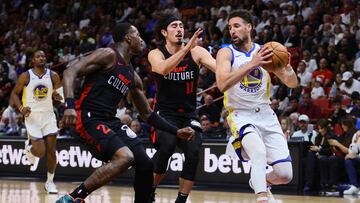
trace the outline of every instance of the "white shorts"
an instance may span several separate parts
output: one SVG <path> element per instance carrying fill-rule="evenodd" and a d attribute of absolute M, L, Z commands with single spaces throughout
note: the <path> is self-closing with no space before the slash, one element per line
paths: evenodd
<path fill-rule="evenodd" d="M 267 164 L 272 165 L 277 162 L 281 160 L 288 160 L 290 156 L 288 148 L 287 142 L 281 128 L 280 124 L 276 115 L 269 105 L 264 105 L 257 108 L 240 111 L 241 110 L 236 110 L 229 115 L 227 119 L 233 135 L 236 139 L 239 135 L 239 131 L 248 124 L 252 125 L 242 129 L 243 130 L 242 134 L 252 131 L 256 133 L 262 139 L 264 143 L 266 148 Z M 243 148 L 241 148 L 242 158 L 247 159 L 249 158 Z M 253 136 L 253 134 L 248 134 L 244 136 Z"/>
<path fill-rule="evenodd" d="M 31 112 L 29 116 L 25 118 L 25 124 L 28 135 L 30 137 L 33 139 L 41 139 L 45 136 L 49 135 L 50 134 L 54 134 L 58 133 L 58 129 L 57 124 L 56 117 L 54 112 Z"/>

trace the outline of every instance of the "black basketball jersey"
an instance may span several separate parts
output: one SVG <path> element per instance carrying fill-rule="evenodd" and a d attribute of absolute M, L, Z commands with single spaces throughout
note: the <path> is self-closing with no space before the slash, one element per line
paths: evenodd
<path fill-rule="evenodd" d="M 182 113 L 194 113 L 196 109 L 196 99 L 197 85 L 199 74 L 199 67 L 195 62 L 192 57 L 191 52 L 188 52 L 181 62 L 168 74 L 164 76 L 156 73 L 154 73 L 154 77 L 157 89 L 155 101 L 155 110 L 159 111 L 175 113 L 175 112 Z M 166 59 L 172 56 L 167 50 L 165 46 L 162 46 L 158 48 L 163 54 Z"/>
<path fill-rule="evenodd" d="M 97 72 L 86 76 L 85 81 L 84 87 L 82 93 L 80 97 L 76 102 L 76 109 L 86 110 L 98 116 L 110 117 L 114 117 L 116 113 L 117 107 L 120 100 L 127 96 L 129 90 L 135 87 L 134 76 L 134 71 L 130 64 L 126 64 L 125 60 L 121 56 L 118 51 L 114 49 L 116 56 L 115 62 L 112 69 L 107 71 Z"/>

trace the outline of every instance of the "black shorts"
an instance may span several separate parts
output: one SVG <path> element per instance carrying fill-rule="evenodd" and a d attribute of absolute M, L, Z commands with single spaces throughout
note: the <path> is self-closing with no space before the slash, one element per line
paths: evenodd
<path fill-rule="evenodd" d="M 126 146 L 130 149 L 137 145 L 141 143 L 140 139 L 136 135 L 128 126 L 121 123 L 119 119 L 115 118 L 107 119 L 92 116 L 90 112 L 77 110 L 77 118 L 76 133 L 78 137 L 86 146 L 94 157 L 102 161 L 106 162 L 112 159 L 112 157 L 117 150 L 121 148 Z"/>

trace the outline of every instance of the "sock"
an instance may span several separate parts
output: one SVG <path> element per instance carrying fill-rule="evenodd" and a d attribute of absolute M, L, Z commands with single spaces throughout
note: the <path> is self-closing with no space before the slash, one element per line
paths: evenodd
<path fill-rule="evenodd" d="M 268 198 L 266 197 L 260 197 L 256 198 L 256 203 L 268 203 Z"/>
<path fill-rule="evenodd" d="M 86 188 L 83 183 L 78 187 L 71 193 L 70 192 L 70 197 L 71 195 L 74 199 L 78 198 L 85 199 L 90 193 Z"/>
<path fill-rule="evenodd" d="M 183 194 L 185 193 L 178 192 L 178 195 L 176 200 L 175 203 L 185 203 L 187 199 L 188 195 L 189 194 Z"/>
<path fill-rule="evenodd" d="M 52 173 L 48 172 L 47 175 L 47 182 L 53 182 L 54 174 L 55 173 Z"/>

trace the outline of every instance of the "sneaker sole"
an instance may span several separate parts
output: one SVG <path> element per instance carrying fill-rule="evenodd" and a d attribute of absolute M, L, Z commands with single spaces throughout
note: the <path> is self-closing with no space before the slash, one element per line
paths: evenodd
<path fill-rule="evenodd" d="M 44 186 L 45 191 L 49 194 L 58 194 L 58 190 L 57 192 L 49 192 Z"/>

